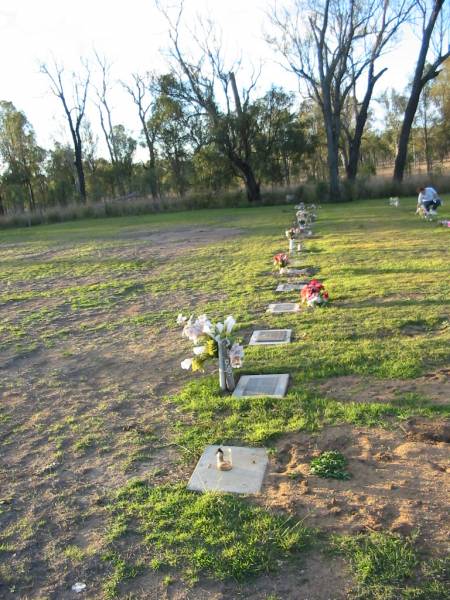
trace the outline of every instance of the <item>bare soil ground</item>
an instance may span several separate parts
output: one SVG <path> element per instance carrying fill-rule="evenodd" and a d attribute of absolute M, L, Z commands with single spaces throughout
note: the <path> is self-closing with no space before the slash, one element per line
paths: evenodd
<path fill-rule="evenodd" d="M 368 377 L 356 376 L 345 376 L 330 378 L 317 386 L 320 391 L 330 397 L 343 402 L 390 402 L 394 401 L 404 394 L 416 394 L 424 396 L 433 404 L 448 404 L 450 397 L 450 367 L 443 367 L 432 371 L 419 378 L 406 380 L 396 379 L 382 380 Z"/>
<path fill-rule="evenodd" d="M 400 426 L 392 424 L 392 429 L 361 428 L 345 425 L 327 428 L 313 436 L 303 433 L 290 435 L 276 445 L 279 450 L 266 479 L 262 501 L 268 506 L 289 511 L 304 519 L 306 524 L 330 531 L 349 534 L 367 531 L 389 530 L 407 535 L 418 529 L 421 542 L 429 548 L 443 553 L 449 550 L 450 529 L 448 521 L 448 503 L 450 496 L 450 457 L 449 452 L 450 422 L 411 419 Z M 350 460 L 347 469 L 352 474 L 352 479 L 342 481 L 317 477 L 310 473 L 309 466 L 312 459 L 327 450 L 339 450 Z"/>
<path fill-rule="evenodd" d="M 178 367 L 183 354 L 178 331 L 162 324 L 95 329 L 109 320 L 177 307 L 194 309 L 206 299 L 206 291 L 153 297 L 147 296 L 114 305 L 112 310 L 93 309 L 65 316 L 62 304 L 60 320 L 70 333 L 47 347 L 41 344 L 18 358 L 12 347 L 0 355 L 0 398 L 8 416 L 0 429 L 0 528 L 12 543 L 14 552 L 0 553 L 0 598 L 25 600 L 101 598 L 101 584 L 108 566 L 100 559 L 108 514 L 105 508 L 106 496 L 133 477 L 151 476 L 154 483 L 186 481 L 192 468 L 179 463 L 176 447 L 170 443 L 169 425 L 177 416 L 163 398 L 181 387 L 189 377 Z M 403 533 L 419 527 L 424 544 L 449 545 L 445 528 L 448 500 L 448 423 L 412 421 L 391 429 L 364 429 L 347 426 L 329 428 L 314 436 L 300 433 L 280 440 L 278 459 L 272 463 L 262 495 L 256 501 L 276 509 L 289 510 L 305 518 L 307 523 L 327 530 L 356 531 L 386 527 Z M 260 577 L 248 584 L 204 582 L 190 589 L 178 581 L 168 586 L 158 573 L 138 578 L 124 586 L 123 597 L 182 600 L 229 600 L 240 598 L 262 600 L 272 593 L 284 599 L 330 600 L 344 598 L 347 578 L 340 558 L 326 559 L 312 552 L 299 567 L 282 565 L 277 575 Z M 141 232 L 125 235 L 119 248 L 106 244 L 102 251 L 116 258 L 130 256 L 157 261 L 148 270 L 157 277 L 158 260 L 240 233 L 233 229 L 182 229 L 160 234 Z M 381 400 L 403 385 L 413 388 L 433 384 L 432 400 L 449 399 L 448 368 L 431 377 L 409 382 L 372 381 L 369 391 L 357 377 L 325 382 L 323 389 L 339 399 Z M 342 449 L 349 457 L 353 478 L 347 483 L 310 477 L 307 465 L 314 455 L 327 448 Z M 29 300 L 26 310 L 58 305 L 58 287 L 86 282 L 86 278 L 62 282 L 55 276 L 54 280 L 32 280 L 23 289 L 53 291 L 52 297 Z M 61 258 L 71 247 L 45 250 L 46 259 Z M 87 582 L 87 592 L 78 595 L 70 590 L 76 581 Z M 14 301 L 0 306 L 2 319 L 16 310 Z M 12 251 L 40 260 L 42 252 L 32 256 L 19 244 Z M 72 548 L 81 549 L 81 558 Z"/>

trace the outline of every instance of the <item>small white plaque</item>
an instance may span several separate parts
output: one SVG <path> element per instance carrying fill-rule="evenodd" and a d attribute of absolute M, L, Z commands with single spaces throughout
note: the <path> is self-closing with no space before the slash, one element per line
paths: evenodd
<path fill-rule="evenodd" d="M 308 282 L 304 281 L 306 282 L 300 282 L 295 284 L 287 283 L 280 283 L 277 287 L 275 291 L 278 292 L 287 292 L 300 291 Z"/>
<path fill-rule="evenodd" d="M 285 396 L 289 381 L 289 374 L 271 374 L 269 375 L 255 375 L 241 376 L 237 385 L 233 393 L 233 396 L 238 397 L 246 397 L 261 396 L 281 398 Z"/>
<path fill-rule="evenodd" d="M 294 313 L 300 311 L 300 307 L 298 303 L 274 303 L 269 305 L 266 312 L 274 314 L 289 313 Z"/>
<path fill-rule="evenodd" d="M 267 453 L 264 448 L 234 447 L 222 447 L 231 450 L 232 467 L 231 471 L 219 471 L 216 466 L 216 452 L 219 446 L 213 445 L 207 447 L 197 464 L 187 486 L 188 490 L 201 492 L 212 491 L 230 493 L 253 494 L 260 491 L 265 472 L 268 462 Z"/>
<path fill-rule="evenodd" d="M 248 345 L 276 345 L 285 343 L 289 343 L 291 339 L 292 330 L 288 329 L 275 329 L 271 330 L 255 330 L 252 335 Z"/>

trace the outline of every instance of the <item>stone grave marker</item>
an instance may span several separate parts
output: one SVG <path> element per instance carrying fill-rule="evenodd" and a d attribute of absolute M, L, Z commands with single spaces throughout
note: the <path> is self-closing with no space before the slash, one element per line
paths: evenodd
<path fill-rule="evenodd" d="M 198 462 L 187 486 L 188 490 L 201 492 L 212 491 L 231 493 L 252 494 L 260 492 L 262 483 L 268 462 L 267 451 L 263 448 L 237 447 L 222 447 L 231 451 L 232 469 L 228 471 L 221 471 L 216 468 L 216 452 L 219 446 L 212 445 L 207 447 Z"/>
<path fill-rule="evenodd" d="M 241 376 L 237 385 L 233 393 L 233 396 L 238 397 L 244 397 L 263 396 L 281 398 L 285 396 L 289 381 L 289 374 L 269 374 L 267 375 L 255 375 Z"/>
<path fill-rule="evenodd" d="M 288 329 L 276 329 L 272 330 L 256 330 L 253 332 L 248 345 L 276 345 L 285 343 L 289 343 L 291 339 L 292 330 Z"/>
<path fill-rule="evenodd" d="M 279 283 L 275 291 L 278 292 L 288 292 L 299 291 L 309 282 L 305 281 L 301 281 L 301 282 L 293 284 L 289 283 Z"/>
<path fill-rule="evenodd" d="M 288 276 L 292 276 L 305 275 L 309 272 L 307 268 L 287 268 L 287 269 L 283 274 L 287 275 Z"/>
<path fill-rule="evenodd" d="M 300 307 L 298 303 L 290 303 L 274 303 L 269 305 L 266 312 L 274 314 L 291 313 L 300 312 Z"/>

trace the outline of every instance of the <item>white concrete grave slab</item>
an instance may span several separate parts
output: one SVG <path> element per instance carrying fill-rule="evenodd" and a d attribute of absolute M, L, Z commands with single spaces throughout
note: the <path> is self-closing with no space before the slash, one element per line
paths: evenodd
<path fill-rule="evenodd" d="M 198 462 L 187 486 L 189 490 L 202 492 L 211 491 L 246 494 L 254 494 L 260 491 L 268 462 L 267 451 L 263 448 L 235 447 L 221 447 L 225 450 L 231 451 L 232 469 L 228 471 L 221 471 L 216 468 L 216 452 L 219 446 L 212 445 L 207 447 Z"/>
<path fill-rule="evenodd" d="M 288 292 L 299 291 L 309 282 L 305 281 L 303 282 L 304 281 L 295 284 L 287 283 L 279 283 L 275 291 L 278 292 Z"/>
<path fill-rule="evenodd" d="M 272 330 L 256 330 L 253 332 L 248 345 L 275 345 L 287 343 L 291 341 L 292 329 L 274 329 Z"/>
<path fill-rule="evenodd" d="M 241 376 L 233 393 L 233 396 L 238 397 L 246 397 L 263 396 L 279 398 L 285 397 L 289 381 L 289 374 L 270 374 L 266 375 L 255 375 Z"/>
<path fill-rule="evenodd" d="M 274 314 L 291 313 L 295 313 L 300 311 L 300 307 L 299 303 L 292 303 L 274 303 L 269 305 L 266 312 Z"/>

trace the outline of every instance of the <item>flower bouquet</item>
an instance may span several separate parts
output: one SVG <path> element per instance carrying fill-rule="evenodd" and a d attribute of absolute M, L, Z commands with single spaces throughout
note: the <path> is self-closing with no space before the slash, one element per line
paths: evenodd
<path fill-rule="evenodd" d="M 329 299 L 329 294 L 325 290 L 324 286 L 317 279 L 312 279 L 309 283 L 304 286 L 301 291 L 301 299 L 302 303 L 306 304 L 311 307 L 316 306 L 324 306 L 328 303 Z"/>
<path fill-rule="evenodd" d="M 287 254 L 283 253 L 277 253 L 273 258 L 273 263 L 275 267 L 279 269 L 280 274 L 282 274 L 287 267 L 289 263 L 289 258 Z"/>
<path fill-rule="evenodd" d="M 291 227 L 291 228 L 286 230 L 285 233 L 286 236 L 288 240 L 292 240 L 296 239 L 300 232 L 299 228 L 297 227 Z"/>
<path fill-rule="evenodd" d="M 243 346 L 235 341 L 232 331 L 236 323 L 235 319 L 230 315 L 225 318 L 224 322 L 212 323 L 205 314 L 196 318 L 192 315 L 188 318 L 179 313 L 177 323 L 183 326 L 183 336 L 193 342 L 193 358 L 187 358 L 181 362 L 181 367 L 186 370 L 190 369 L 194 372 L 204 370 L 204 366 L 207 361 L 213 359 L 219 359 L 220 386 L 222 390 L 233 391 L 234 387 L 233 368 L 241 368 L 243 361 L 244 353 Z"/>

